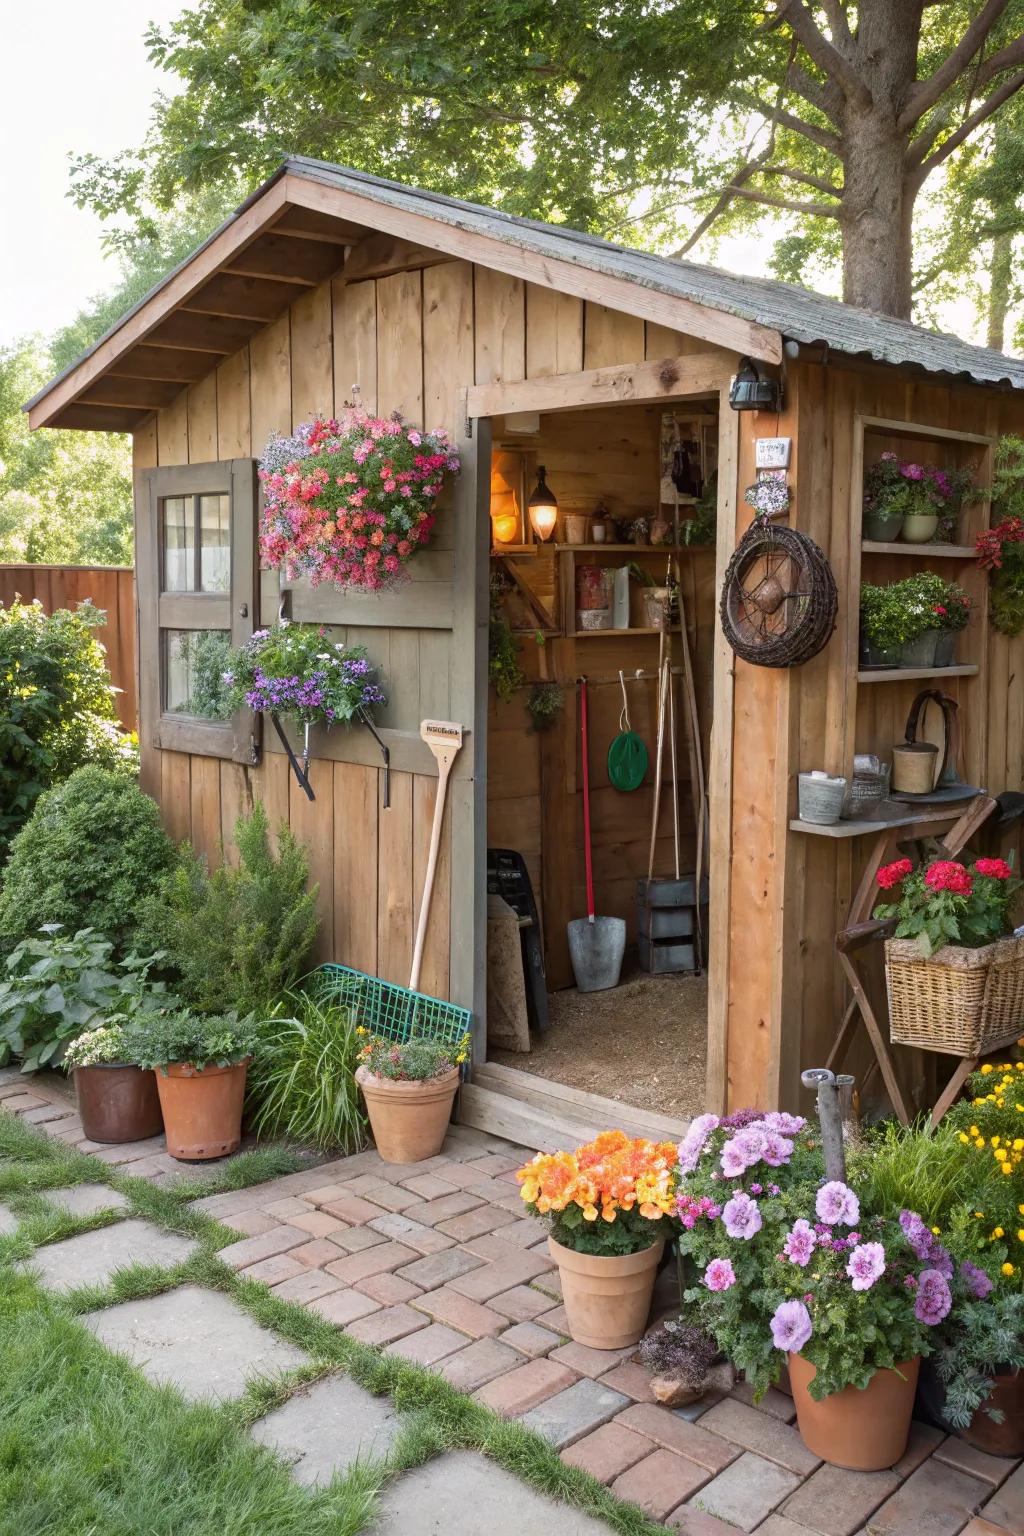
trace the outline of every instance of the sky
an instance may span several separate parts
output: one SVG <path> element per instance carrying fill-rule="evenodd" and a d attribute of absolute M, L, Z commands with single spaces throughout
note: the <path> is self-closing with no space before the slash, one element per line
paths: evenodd
<path fill-rule="evenodd" d="M 117 281 L 116 263 L 104 259 L 101 243 L 103 225 L 93 214 L 78 210 L 67 197 L 69 152 L 89 152 L 106 155 L 140 142 L 147 128 L 151 101 L 157 89 L 168 89 L 168 77 L 148 62 L 142 36 L 148 21 L 165 22 L 183 10 L 182 0 L 0 0 L 0 33 L 3 42 L 4 84 L 0 97 L 0 186 L 6 226 L 0 239 L 0 346 L 33 331 L 47 334 L 72 318 L 87 299 Z"/>

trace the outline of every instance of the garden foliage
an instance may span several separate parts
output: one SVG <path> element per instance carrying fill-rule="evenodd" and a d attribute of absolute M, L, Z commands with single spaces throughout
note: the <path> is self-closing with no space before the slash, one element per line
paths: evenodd
<path fill-rule="evenodd" d="M 361 1043 L 350 1011 L 310 992 L 286 993 L 281 1009 L 263 1025 L 260 1048 L 249 1072 L 249 1093 L 255 1108 L 252 1125 L 259 1134 L 282 1135 L 319 1147 L 335 1149 L 346 1155 L 359 1151 L 366 1143 L 366 1123 L 354 1075 Z"/>

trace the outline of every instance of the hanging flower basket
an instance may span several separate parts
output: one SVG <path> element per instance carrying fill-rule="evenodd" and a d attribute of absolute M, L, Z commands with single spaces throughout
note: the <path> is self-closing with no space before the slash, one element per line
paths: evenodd
<path fill-rule="evenodd" d="M 288 581 L 305 574 L 315 586 L 327 581 L 344 590 L 381 592 L 397 585 L 406 575 L 407 563 L 427 544 L 435 521 L 435 503 L 447 479 L 459 471 L 460 461 L 444 430 L 424 434 L 396 414 L 388 418 L 374 417 L 361 408 L 347 408 L 339 419 L 317 417 L 286 439 L 275 434 L 264 451 L 259 473 L 266 499 L 259 540 L 264 564 L 283 570 Z"/>

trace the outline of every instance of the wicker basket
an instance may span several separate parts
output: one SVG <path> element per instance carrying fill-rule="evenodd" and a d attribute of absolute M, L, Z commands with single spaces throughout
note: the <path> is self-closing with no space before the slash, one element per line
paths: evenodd
<path fill-rule="evenodd" d="M 891 1042 L 964 1057 L 977 1055 L 1006 1042 L 1024 1030 L 1024 938 L 1009 937 L 977 950 L 947 944 L 925 960 L 915 940 L 893 939 L 885 943 L 886 975 Z"/>

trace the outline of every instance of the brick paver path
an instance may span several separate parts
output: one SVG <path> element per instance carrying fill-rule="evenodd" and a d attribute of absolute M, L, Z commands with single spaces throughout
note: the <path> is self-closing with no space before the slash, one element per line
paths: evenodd
<path fill-rule="evenodd" d="M 567 1463 L 583 1468 L 670 1529 L 708 1536 L 738 1529 L 770 1536 L 1017 1536 L 1024 1534 L 1024 1464 L 986 1456 L 924 1424 L 915 1423 L 906 1453 L 894 1469 L 867 1475 L 820 1464 L 798 1437 L 792 1400 L 774 1390 L 756 1407 L 745 1384 L 676 1412 L 651 1401 L 646 1376 L 625 1351 L 601 1352 L 569 1341 L 558 1278 L 540 1225 L 524 1215 L 513 1174 L 529 1153 L 479 1133 L 454 1126 L 441 1155 L 417 1165 L 388 1165 L 372 1150 L 252 1187 L 204 1198 L 197 1206 L 236 1231 L 239 1239 L 220 1250 L 221 1259 L 244 1275 L 263 1281 L 284 1298 L 305 1305 L 361 1340 L 420 1363 L 501 1414 L 520 1418 L 554 1443 Z M 124 1166 L 123 1171 L 165 1182 L 179 1171 L 158 1139 L 129 1148 L 95 1148 L 83 1139 L 80 1120 L 58 1086 L 1 1072 L 0 1103 L 42 1130 Z"/>

